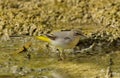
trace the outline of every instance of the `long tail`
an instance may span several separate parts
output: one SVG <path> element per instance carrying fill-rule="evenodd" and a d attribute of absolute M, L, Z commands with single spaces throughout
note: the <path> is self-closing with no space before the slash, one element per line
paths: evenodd
<path fill-rule="evenodd" d="M 45 36 L 36 36 L 36 38 L 42 41 L 49 42 L 50 44 L 51 39 Z"/>

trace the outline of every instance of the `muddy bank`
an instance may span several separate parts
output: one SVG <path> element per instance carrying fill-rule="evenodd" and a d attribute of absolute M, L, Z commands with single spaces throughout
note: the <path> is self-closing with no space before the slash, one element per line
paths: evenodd
<path fill-rule="evenodd" d="M 114 1 L 108 0 L 101 1 L 101 0 L 96 1 L 94 0 L 86 1 L 88 0 L 77 0 L 75 1 L 71 0 L 67 1 L 59 0 L 46 0 L 42 1 L 38 0 L 26 0 L 28 1 L 20 0 L 14 0 L 16 1 L 10 0 L 3 0 L 5 1 L 0 1 L 0 35 L 2 36 L 3 34 L 7 36 L 14 35 L 19 35 L 23 34 L 28 35 L 40 35 L 41 33 L 45 33 L 50 32 L 55 30 L 64 29 L 80 28 L 84 28 L 84 26 L 83 24 L 87 25 L 87 28 L 91 29 L 91 26 L 95 26 L 93 31 L 97 30 L 97 28 L 101 28 L 101 26 L 105 27 L 105 31 L 104 32 L 108 35 L 113 35 L 113 36 L 115 39 L 120 36 L 119 35 L 120 31 L 119 33 L 120 19 L 119 21 L 120 14 L 119 9 L 120 11 L 120 4 L 119 0 Z M 91 32 L 87 32 L 87 34 L 89 33 Z M 8 39 L 10 38 L 5 38 Z"/>

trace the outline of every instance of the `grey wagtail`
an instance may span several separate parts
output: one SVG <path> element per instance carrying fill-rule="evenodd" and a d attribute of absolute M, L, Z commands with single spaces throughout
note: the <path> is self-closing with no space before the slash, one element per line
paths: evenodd
<path fill-rule="evenodd" d="M 81 36 L 84 36 L 85 37 L 82 33 L 75 30 L 71 30 L 69 31 L 64 31 L 54 32 L 53 34 L 49 34 L 41 36 L 37 36 L 37 38 L 43 41 L 45 41 L 53 45 L 59 49 L 60 53 L 59 55 L 61 60 L 63 60 L 64 59 L 63 54 L 64 49 L 70 49 L 74 48 L 79 41 Z"/>

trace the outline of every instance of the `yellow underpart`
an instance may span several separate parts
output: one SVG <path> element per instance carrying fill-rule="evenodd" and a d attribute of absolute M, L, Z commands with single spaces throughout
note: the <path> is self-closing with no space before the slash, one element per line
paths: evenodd
<path fill-rule="evenodd" d="M 51 41 L 48 37 L 44 36 L 36 36 L 36 38 L 42 41 L 49 42 L 50 44 Z"/>

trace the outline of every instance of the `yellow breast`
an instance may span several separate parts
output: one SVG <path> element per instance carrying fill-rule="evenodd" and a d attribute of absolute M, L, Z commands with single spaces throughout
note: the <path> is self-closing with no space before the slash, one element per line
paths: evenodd
<path fill-rule="evenodd" d="M 73 41 L 69 43 L 68 48 L 74 48 L 76 46 L 80 39 L 80 37 L 76 37 Z"/>

